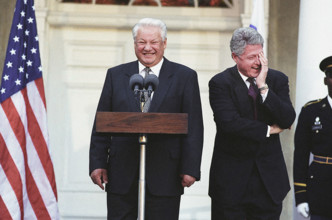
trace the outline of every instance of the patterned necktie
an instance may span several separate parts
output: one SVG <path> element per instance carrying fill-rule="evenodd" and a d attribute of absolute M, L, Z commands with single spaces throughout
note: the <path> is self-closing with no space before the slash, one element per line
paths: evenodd
<path fill-rule="evenodd" d="M 145 67 L 147 68 L 144 68 L 145 76 L 144 75 L 145 79 L 150 73 L 151 69 L 149 67 Z"/>
<path fill-rule="evenodd" d="M 254 78 L 248 78 L 247 80 L 250 84 L 248 91 L 248 95 L 253 99 L 254 113 L 254 118 L 256 121 L 257 117 L 257 110 L 256 101 L 258 93 L 258 89 L 255 83 L 254 82 Z"/>
<path fill-rule="evenodd" d="M 152 98 L 148 96 L 148 91 L 144 91 L 144 93 L 145 103 L 143 108 L 143 112 L 148 112 L 150 105 L 151 99 Z M 145 75 L 145 79 L 148 76 L 151 70 L 149 67 L 147 67 L 144 69 Z M 146 87 L 145 89 L 147 89 Z"/>

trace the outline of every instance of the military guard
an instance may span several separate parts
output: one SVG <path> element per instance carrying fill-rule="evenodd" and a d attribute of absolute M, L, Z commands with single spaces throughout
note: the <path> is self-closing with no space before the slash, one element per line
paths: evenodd
<path fill-rule="evenodd" d="M 294 181 L 296 205 L 298 213 L 307 218 L 310 216 L 312 220 L 332 220 L 332 107 L 332 55 L 322 60 L 319 67 L 325 74 L 324 83 L 328 88 L 328 96 L 324 98 L 309 102 L 303 107 L 299 116 L 298 122 L 295 133 L 294 171 Z"/>

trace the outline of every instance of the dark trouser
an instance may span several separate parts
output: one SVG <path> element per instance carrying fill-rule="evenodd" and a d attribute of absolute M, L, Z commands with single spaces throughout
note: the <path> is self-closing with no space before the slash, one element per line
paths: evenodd
<path fill-rule="evenodd" d="M 268 220 L 279 220 L 282 209 L 282 203 L 278 204 L 275 204 L 266 190 L 264 185 L 260 177 L 256 168 L 255 168 L 250 178 L 246 192 L 243 199 L 239 203 L 233 204 L 225 204 L 221 202 L 219 198 L 212 198 L 212 220 Z"/>
<path fill-rule="evenodd" d="M 146 188 L 145 207 L 145 220 L 178 220 L 179 214 L 180 200 L 181 196 L 172 196 L 168 197 L 162 196 L 158 196 L 152 195 Z M 138 212 L 138 193 L 137 186 L 135 183 L 129 194 L 123 195 L 116 194 L 108 192 L 107 194 L 108 220 L 137 220 Z"/>
<path fill-rule="evenodd" d="M 328 217 L 321 216 L 317 215 L 311 215 L 310 218 L 310 220 L 332 220 L 332 218 Z"/>

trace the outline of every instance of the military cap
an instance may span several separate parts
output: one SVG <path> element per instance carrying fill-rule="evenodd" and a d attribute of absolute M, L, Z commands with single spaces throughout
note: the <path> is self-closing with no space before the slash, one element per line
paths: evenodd
<path fill-rule="evenodd" d="M 331 78 L 332 68 L 332 56 L 330 56 L 322 60 L 319 66 L 322 72 L 323 71 L 326 75 L 330 75 Z"/>

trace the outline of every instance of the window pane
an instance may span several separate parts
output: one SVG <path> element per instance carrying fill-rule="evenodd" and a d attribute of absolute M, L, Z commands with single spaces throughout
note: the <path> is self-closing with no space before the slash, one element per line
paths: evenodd
<path fill-rule="evenodd" d="M 200 7 L 205 6 L 219 7 L 228 8 L 230 3 L 231 4 L 232 6 L 233 2 L 232 0 L 225 1 L 228 2 L 229 2 L 229 4 L 226 4 L 224 0 L 199 0 L 199 5 Z"/>
<path fill-rule="evenodd" d="M 161 0 L 162 7 L 163 6 L 194 6 L 194 0 Z"/>
<path fill-rule="evenodd" d="M 194 0 L 132 0 L 132 5 L 143 5 L 148 6 L 146 5 L 154 6 L 158 6 L 158 2 L 159 4 L 160 2 L 161 6 L 194 6 Z M 110 4 L 118 4 L 116 3 L 112 3 L 116 1 L 116 0 L 97 0 L 97 3 L 102 2 L 113 2 Z M 121 1 L 122 0 L 117 0 L 119 1 Z"/>
<path fill-rule="evenodd" d="M 108 4 L 123 5 L 127 5 L 129 4 L 129 0 L 96 0 L 96 4 Z"/>
<path fill-rule="evenodd" d="M 124 5 L 140 5 L 159 6 L 157 5 L 166 6 L 181 6 L 194 7 L 195 5 L 195 1 L 199 2 L 198 3 L 198 7 L 214 7 L 231 8 L 233 4 L 233 0 L 95 0 L 96 5 L 97 4 L 103 4 Z M 64 0 L 62 2 L 86 3 L 91 3 L 94 1 L 92 0 Z"/>
<path fill-rule="evenodd" d="M 92 3 L 92 0 L 64 0 L 61 2 L 68 2 L 83 3 Z"/>

